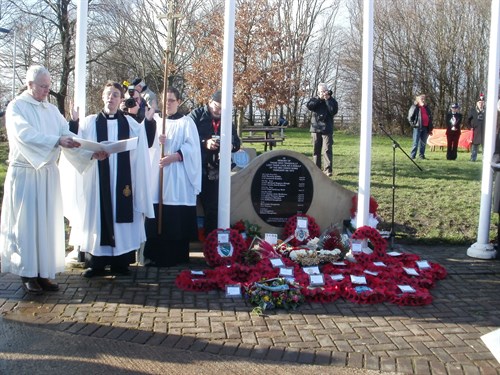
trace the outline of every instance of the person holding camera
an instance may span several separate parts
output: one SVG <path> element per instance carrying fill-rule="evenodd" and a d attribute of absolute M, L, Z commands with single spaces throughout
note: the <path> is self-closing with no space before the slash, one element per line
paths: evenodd
<path fill-rule="evenodd" d="M 204 213 L 204 230 L 206 235 L 217 228 L 218 224 L 218 202 L 219 180 L 219 158 L 221 114 L 221 100 L 222 92 L 219 90 L 212 95 L 208 105 L 193 110 L 189 115 L 193 120 L 197 127 L 200 139 L 202 163 L 202 189 L 199 196 Z M 233 125 L 232 136 L 232 148 L 231 152 L 239 151 L 241 142 Z"/>
<path fill-rule="evenodd" d="M 470 161 L 474 162 L 477 160 L 477 156 L 479 148 L 479 146 L 484 147 L 485 120 L 485 105 L 484 96 L 485 95 L 481 94 L 477 102 L 475 107 L 470 110 L 467 120 L 468 127 L 472 130 L 473 133 L 471 149 L 471 156 Z"/>
<path fill-rule="evenodd" d="M 313 162 L 322 170 L 322 158 L 323 160 L 323 172 L 330 177 L 332 176 L 333 140 L 333 127 L 334 117 L 338 111 L 338 104 L 335 98 L 332 97 L 332 91 L 328 87 L 326 83 L 319 83 L 318 88 L 318 98 L 314 97 L 309 100 L 306 107 L 313 113 L 310 130 L 312 135 L 313 149 Z"/>
<path fill-rule="evenodd" d="M 426 103 L 426 97 L 424 93 L 416 96 L 413 104 L 410 108 L 408 114 L 408 120 L 413 130 L 413 142 L 410 154 L 411 158 L 415 159 L 418 150 L 420 160 L 421 159 L 425 159 L 425 153 L 428 136 L 432 135 L 433 127 L 432 113 L 429 107 Z"/>
<path fill-rule="evenodd" d="M 133 118 L 140 124 L 146 117 L 146 112 L 149 107 L 145 99 L 141 97 L 140 92 L 132 85 L 128 85 L 127 89 L 125 93 L 125 98 L 120 105 L 120 108 L 124 113 L 129 115 Z"/>
<path fill-rule="evenodd" d="M 154 108 L 155 112 L 159 112 L 158 102 L 156 94 L 151 90 L 144 80 L 140 78 L 136 78 L 132 83 L 135 89 L 139 92 L 141 97 L 146 101 L 148 107 L 153 108 Z"/>

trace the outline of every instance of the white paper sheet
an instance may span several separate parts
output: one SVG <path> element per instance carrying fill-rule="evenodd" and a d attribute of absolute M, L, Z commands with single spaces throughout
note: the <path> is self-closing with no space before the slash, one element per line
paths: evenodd
<path fill-rule="evenodd" d="M 116 141 L 108 141 L 96 142 L 76 137 L 72 137 L 74 141 L 80 143 L 81 148 L 95 152 L 104 151 L 109 154 L 118 153 L 135 149 L 137 148 L 138 137 L 128 139 Z"/>

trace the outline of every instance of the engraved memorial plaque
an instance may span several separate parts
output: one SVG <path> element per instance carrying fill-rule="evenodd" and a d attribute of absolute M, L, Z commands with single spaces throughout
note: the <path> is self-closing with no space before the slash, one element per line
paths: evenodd
<path fill-rule="evenodd" d="M 288 219 L 292 216 L 298 213 L 306 214 L 313 200 L 313 184 L 311 176 L 303 163 L 294 157 L 281 155 L 271 158 L 258 168 L 252 180 L 251 193 L 252 203 L 255 211 L 260 218 L 268 224 L 275 227 L 283 227 Z"/>

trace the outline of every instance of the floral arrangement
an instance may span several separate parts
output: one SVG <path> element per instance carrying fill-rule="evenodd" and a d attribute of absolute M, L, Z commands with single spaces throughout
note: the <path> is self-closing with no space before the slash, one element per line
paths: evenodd
<path fill-rule="evenodd" d="M 377 256 L 381 256 L 385 255 L 386 250 L 387 246 L 387 242 L 381 235 L 378 230 L 372 227 L 368 226 L 364 226 L 357 229 L 352 235 L 352 239 L 357 240 L 364 240 L 366 239 L 370 241 L 373 247 L 374 254 Z"/>
<path fill-rule="evenodd" d="M 378 204 L 375 199 L 371 196 L 370 195 L 369 206 L 369 213 L 373 214 L 373 217 L 377 215 Z M 355 194 L 352 198 L 351 215 L 351 217 L 355 217 L 357 213 L 358 195 L 359 194 Z"/>
<path fill-rule="evenodd" d="M 298 246 L 306 243 L 310 239 L 320 236 L 320 229 L 314 218 L 308 215 L 301 214 L 299 215 L 295 215 L 289 218 L 286 223 L 283 230 L 283 238 L 288 239 L 286 238 L 293 237 L 290 241 L 290 245 L 294 246 Z M 306 217 L 308 222 L 308 235 L 302 242 L 295 237 L 295 233 L 297 228 L 297 217 Z"/>
<path fill-rule="evenodd" d="M 246 299 L 256 306 L 253 312 L 260 312 L 275 308 L 293 309 L 304 301 L 325 303 L 332 302 L 340 298 L 357 304 L 371 304 L 385 302 L 401 305 L 416 306 L 426 305 L 432 303 L 431 289 L 437 281 L 447 277 L 446 269 L 438 264 L 421 260 L 417 254 L 395 252 L 390 254 L 386 253 L 387 243 L 377 229 L 369 226 L 359 227 L 352 235 L 352 240 L 368 240 L 373 252 L 353 252 L 354 262 L 343 260 L 343 250 L 350 248 L 337 226 L 329 228 L 318 237 L 310 238 L 303 244 L 292 246 L 291 241 L 296 223 L 296 216 L 289 221 L 287 241 L 280 241 L 275 247 L 255 236 L 250 247 L 247 246 L 238 229 L 242 229 L 243 222 L 227 232 L 228 241 L 223 242 L 218 235 L 221 229 L 213 231 L 207 237 L 203 251 L 208 265 L 213 268 L 200 271 L 187 270 L 180 272 L 175 281 L 180 289 L 198 292 L 206 292 L 212 290 L 225 290 L 228 285 L 242 285 Z M 319 232 L 319 228 L 312 218 L 308 216 L 308 229 L 311 235 Z M 317 265 L 322 277 L 313 279 L 311 273 L 303 267 Z M 292 273 L 293 283 L 288 279 L 282 278 L 283 270 L 284 266 Z M 276 258 L 282 259 L 282 265 L 278 265 Z"/>
<path fill-rule="evenodd" d="M 220 252 L 218 234 L 221 229 L 216 229 L 207 236 L 205 241 L 203 251 L 206 262 L 210 267 L 214 267 L 222 265 L 229 265 L 240 261 L 242 253 L 247 249 L 246 243 L 239 232 L 233 229 L 227 229 L 229 232 L 229 241 L 232 251 L 231 255 L 225 256 Z"/>
<path fill-rule="evenodd" d="M 258 224 L 251 223 L 247 220 L 240 219 L 240 220 L 233 224 L 231 228 L 238 231 L 243 237 L 247 244 L 247 249 L 251 244 L 255 237 L 261 237 L 261 228 Z"/>
<path fill-rule="evenodd" d="M 291 250 L 289 254 L 290 259 L 304 266 L 308 266 L 317 265 L 321 263 L 325 263 L 329 262 L 336 261 L 340 258 L 341 252 L 339 249 L 329 250 L 320 249 L 322 250 L 305 249 L 298 249 L 296 250 Z"/>
<path fill-rule="evenodd" d="M 282 308 L 288 310 L 295 309 L 304 301 L 304 297 L 301 293 L 300 288 L 295 284 L 283 278 L 278 277 L 273 279 L 263 280 L 254 283 L 245 289 L 245 296 L 251 303 L 257 306 L 254 310 L 255 313 L 261 313 L 266 310 L 277 308 Z"/>

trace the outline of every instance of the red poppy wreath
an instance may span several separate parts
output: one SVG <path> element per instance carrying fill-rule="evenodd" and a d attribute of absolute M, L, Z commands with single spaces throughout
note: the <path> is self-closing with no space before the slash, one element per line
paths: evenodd
<path fill-rule="evenodd" d="M 320 229 L 314 218 L 308 215 L 301 214 L 299 215 L 295 215 L 289 218 L 286 223 L 284 227 L 283 234 L 283 238 L 286 239 L 291 236 L 296 236 L 297 225 L 297 221 L 298 217 L 303 217 L 307 218 L 308 234 L 304 240 L 300 240 L 295 237 L 288 243 L 293 246 L 298 246 L 307 243 L 308 240 L 320 236 Z"/>
<path fill-rule="evenodd" d="M 211 232 L 207 237 L 205 241 L 203 251 L 206 262 L 211 267 L 215 267 L 223 265 L 228 265 L 239 262 L 242 254 L 246 249 L 246 243 L 241 235 L 237 230 L 231 229 L 226 229 L 229 233 L 229 240 L 227 244 L 225 244 L 230 246 L 221 246 L 219 243 L 219 233 L 223 229 L 219 229 Z"/>
<path fill-rule="evenodd" d="M 374 248 L 373 250 L 375 255 L 379 257 L 384 255 L 387 247 L 387 242 L 380 234 L 377 229 L 367 226 L 362 226 L 355 231 L 352 236 L 352 239 L 359 240 L 363 240 L 368 239 L 372 244 Z"/>

